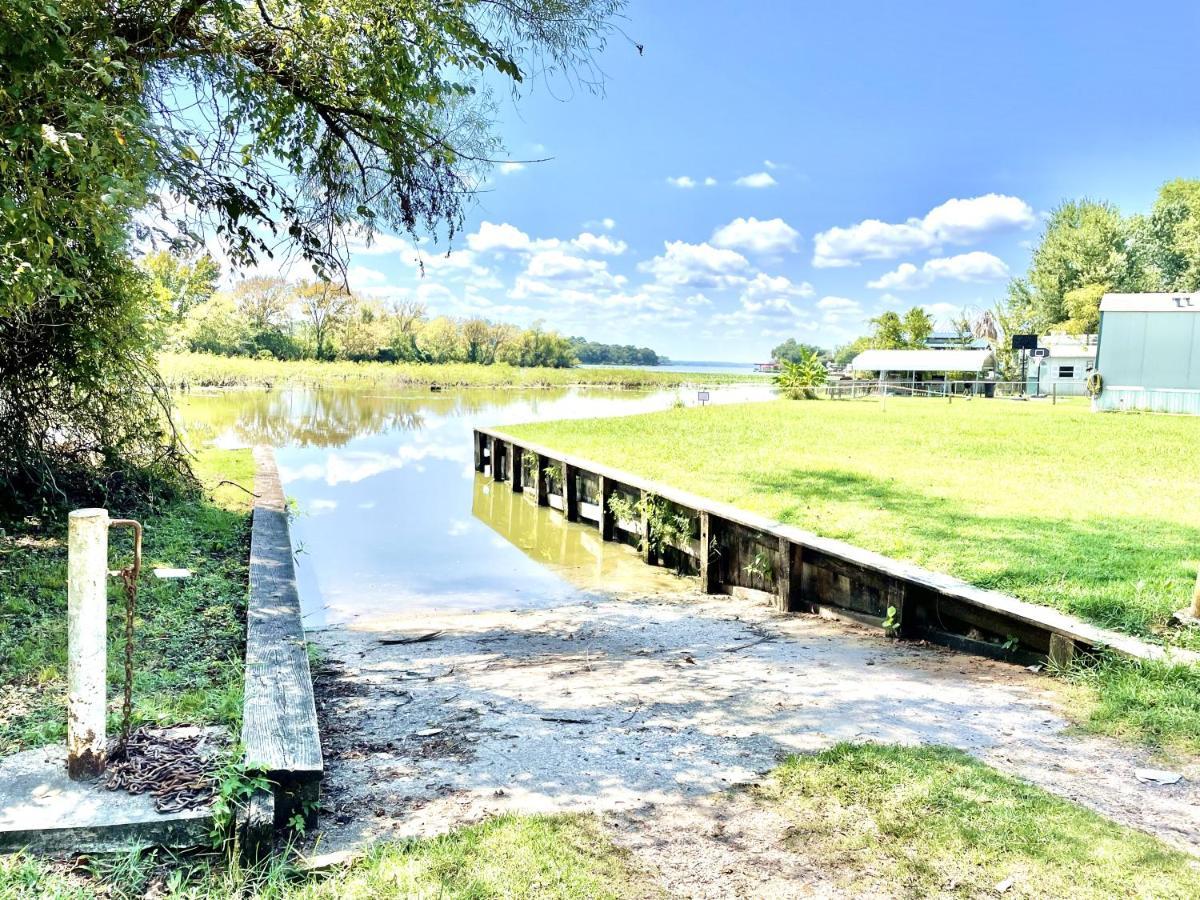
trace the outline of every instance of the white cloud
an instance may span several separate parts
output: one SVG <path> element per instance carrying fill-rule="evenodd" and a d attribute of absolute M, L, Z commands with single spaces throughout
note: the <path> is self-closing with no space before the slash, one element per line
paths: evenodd
<path fill-rule="evenodd" d="M 764 159 L 763 162 L 764 167 L 769 170 L 774 170 L 779 169 L 781 165 L 769 159 Z"/>
<path fill-rule="evenodd" d="M 359 235 L 353 236 L 348 242 L 348 247 L 352 254 L 373 255 L 380 255 L 396 253 L 411 255 L 414 249 L 414 245 L 411 239 L 399 237 L 385 232 L 377 232 L 371 237 L 369 246 L 365 237 Z"/>
<path fill-rule="evenodd" d="M 1018 197 L 990 193 L 986 195 L 968 199 L 950 199 L 925 215 L 923 226 L 943 242 L 963 244 L 993 232 L 1015 228 L 1029 228 L 1035 223 L 1035 216 L 1031 207 Z"/>
<path fill-rule="evenodd" d="M 476 252 L 532 251 L 557 247 L 561 243 L 556 239 L 532 239 L 529 235 L 509 223 L 496 224 L 484 221 L 477 231 L 467 236 L 468 247 Z"/>
<path fill-rule="evenodd" d="M 572 279 L 589 277 L 597 272 L 605 270 L 606 265 L 603 261 L 585 259 L 564 253 L 560 250 L 549 250 L 535 254 L 530 260 L 525 273 L 536 278 L 565 278 Z"/>
<path fill-rule="evenodd" d="M 501 175 L 507 175 L 522 171 L 526 168 L 526 164 L 516 161 L 506 161 L 499 164 L 498 170 Z"/>
<path fill-rule="evenodd" d="M 954 198 L 932 209 L 922 218 L 911 218 L 903 223 L 889 223 L 876 219 L 868 219 L 847 227 L 835 227 L 815 235 L 813 264 L 818 267 L 836 267 L 856 265 L 863 259 L 892 259 L 913 251 L 933 249 L 943 244 L 964 244 L 998 231 L 1031 227 L 1036 220 L 1032 208 L 1020 198 L 992 193 L 968 199 Z"/>
<path fill-rule="evenodd" d="M 816 304 L 821 310 L 856 311 L 860 309 L 860 305 L 857 301 L 847 298 L 835 296 L 825 296 Z"/>
<path fill-rule="evenodd" d="M 351 266 L 347 271 L 347 278 L 352 289 L 362 286 L 382 284 L 387 281 L 387 276 L 383 272 L 363 266 Z"/>
<path fill-rule="evenodd" d="M 665 180 L 672 186 L 683 189 L 690 189 L 696 187 L 696 181 L 690 177 L 685 175 L 676 177 L 669 177 Z"/>
<path fill-rule="evenodd" d="M 714 232 L 711 239 L 712 244 L 719 247 L 732 248 L 757 253 L 776 253 L 788 250 L 794 250 L 801 234 L 780 218 L 765 220 L 739 217 Z"/>
<path fill-rule="evenodd" d="M 715 186 L 719 183 L 716 178 L 709 176 L 704 179 L 703 186 L 710 187 Z"/>
<path fill-rule="evenodd" d="M 480 252 L 515 250 L 526 250 L 530 248 L 532 242 L 528 234 L 507 223 L 497 224 L 486 221 L 480 224 L 479 230 L 467 236 L 468 247 L 473 251 Z"/>
<path fill-rule="evenodd" d="M 743 289 L 742 296 L 744 300 L 754 301 L 769 297 L 780 297 L 803 298 L 812 296 L 815 292 L 813 286 L 807 282 L 796 283 L 784 276 L 771 276 L 761 272 L 752 279 L 748 281 Z"/>
<path fill-rule="evenodd" d="M 606 235 L 598 235 L 585 231 L 571 241 L 572 246 L 585 253 L 595 253 L 603 255 L 621 255 L 629 248 L 624 241 L 614 239 Z"/>
<path fill-rule="evenodd" d="M 973 251 L 965 254 L 929 260 L 919 268 L 911 263 L 903 263 L 894 270 L 868 283 L 869 288 L 885 290 L 910 290 L 926 287 L 939 279 L 949 279 L 964 282 L 976 282 L 1002 280 L 1009 275 L 1008 265 L 992 254 L 981 251 Z"/>
<path fill-rule="evenodd" d="M 767 172 L 758 172 L 753 174 L 741 177 L 735 180 L 735 184 L 742 187 L 755 188 L 765 188 L 773 186 L 777 184 L 776 180 Z"/>
<path fill-rule="evenodd" d="M 674 285 L 719 286 L 725 285 L 738 278 L 749 266 L 747 259 L 739 253 L 730 249 L 714 247 L 707 243 L 691 244 L 682 241 L 664 242 L 664 253 L 640 264 L 639 268 L 650 274 L 661 284 Z"/>

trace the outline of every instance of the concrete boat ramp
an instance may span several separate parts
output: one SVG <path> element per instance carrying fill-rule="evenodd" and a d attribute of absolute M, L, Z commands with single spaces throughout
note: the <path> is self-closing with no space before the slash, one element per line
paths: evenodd
<path fill-rule="evenodd" d="M 1141 784 L 1133 770 L 1162 765 L 1139 747 L 1070 733 L 1057 683 L 1023 668 L 918 642 L 888 640 L 875 629 L 813 617 L 782 614 L 753 601 L 682 590 L 678 593 L 624 596 L 594 592 L 566 605 L 492 612 L 409 615 L 314 633 L 326 661 L 314 677 L 326 759 L 321 844 L 325 851 L 353 847 L 375 838 L 435 833 L 500 812 L 600 812 L 643 863 L 688 886 L 700 883 L 683 858 L 706 852 L 704 828 L 689 834 L 689 853 L 680 854 L 679 828 L 713 813 L 712 794 L 757 779 L 790 752 L 814 751 L 842 740 L 946 744 L 1193 853 L 1200 853 L 1200 771 L 1192 763 L 1176 785 Z M 716 869 L 751 873 L 775 852 L 772 871 L 786 872 L 782 821 L 737 803 L 724 809 L 754 841 L 712 844 Z"/>

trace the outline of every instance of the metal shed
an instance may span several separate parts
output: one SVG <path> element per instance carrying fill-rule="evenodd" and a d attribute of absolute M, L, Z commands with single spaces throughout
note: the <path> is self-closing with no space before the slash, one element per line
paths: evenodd
<path fill-rule="evenodd" d="M 1139 410 L 1200 415 L 1200 294 L 1143 293 L 1139 294 L 1107 294 L 1102 298 L 1099 346 L 1095 368 L 1102 381 L 1100 392 L 1094 397 L 1093 408 L 1099 410 Z"/>

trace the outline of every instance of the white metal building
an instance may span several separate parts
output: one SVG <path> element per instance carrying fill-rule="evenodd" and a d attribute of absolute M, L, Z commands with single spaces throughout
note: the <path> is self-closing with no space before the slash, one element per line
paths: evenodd
<path fill-rule="evenodd" d="M 1058 335 L 1051 334 L 1039 339 L 1039 348 L 1033 352 L 1028 373 L 1029 391 L 1034 394 L 1065 396 L 1083 396 L 1087 394 L 1087 378 L 1094 368 L 1097 351 L 1096 338 L 1089 335 L 1080 336 Z"/>

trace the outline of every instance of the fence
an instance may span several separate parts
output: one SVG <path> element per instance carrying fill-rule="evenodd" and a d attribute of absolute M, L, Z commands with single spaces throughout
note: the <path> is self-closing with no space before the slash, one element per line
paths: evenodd
<path fill-rule="evenodd" d="M 908 379 L 830 381 L 820 389 L 828 399 L 854 399 L 884 396 L 915 396 L 944 398 L 967 397 L 1010 397 L 1025 395 L 1025 383 L 1018 381 L 1002 381 L 987 379 L 963 380 L 924 380 Z"/>

